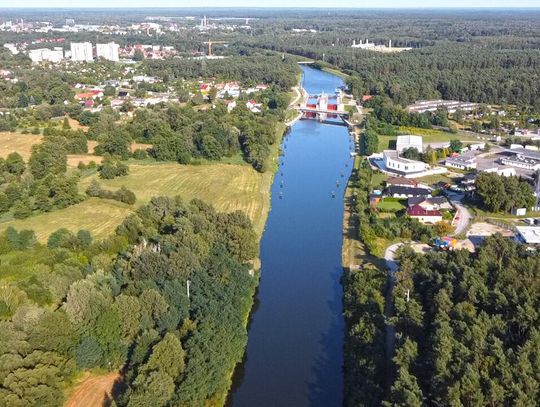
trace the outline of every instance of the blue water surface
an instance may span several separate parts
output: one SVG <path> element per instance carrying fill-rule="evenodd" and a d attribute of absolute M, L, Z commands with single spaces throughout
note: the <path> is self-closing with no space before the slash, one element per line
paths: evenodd
<path fill-rule="evenodd" d="M 280 171 L 276 174 L 272 189 L 272 207 L 261 243 L 261 280 L 254 310 L 249 328 L 249 338 L 245 363 L 238 368 L 229 401 L 233 407 L 326 406 L 338 406 L 342 405 L 343 320 L 342 316 L 341 257 L 343 205 L 343 191 L 353 163 L 349 155 L 351 141 L 346 127 L 324 124 L 311 120 L 303 120 L 296 123 L 283 142 L 284 156 L 280 158 Z M 304 68 L 303 87 L 311 94 L 332 93 L 343 84 L 339 77 L 310 68 Z"/>

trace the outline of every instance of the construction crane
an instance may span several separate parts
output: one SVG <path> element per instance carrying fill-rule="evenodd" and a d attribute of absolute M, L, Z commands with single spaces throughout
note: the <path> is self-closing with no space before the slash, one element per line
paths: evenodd
<path fill-rule="evenodd" d="M 208 44 L 208 56 L 212 56 L 212 44 L 228 44 L 228 42 L 226 41 L 214 41 L 208 40 L 210 41 L 205 41 L 204 44 Z"/>

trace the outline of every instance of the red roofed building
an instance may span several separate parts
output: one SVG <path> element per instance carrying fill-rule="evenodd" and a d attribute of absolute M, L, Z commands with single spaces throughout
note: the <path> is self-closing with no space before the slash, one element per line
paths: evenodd
<path fill-rule="evenodd" d="M 362 98 L 362 102 L 366 102 L 372 99 L 374 97 L 371 95 L 363 95 Z"/>
<path fill-rule="evenodd" d="M 427 224 L 425 223 L 433 224 L 442 221 L 442 215 L 440 211 L 436 210 L 428 210 L 419 205 L 415 205 L 408 208 L 407 211 L 407 215 L 412 218 L 417 219 L 422 223 Z"/>
<path fill-rule="evenodd" d="M 208 92 L 211 88 L 211 84 L 209 83 L 202 83 L 201 85 L 200 83 L 199 90 L 202 92 Z"/>
<path fill-rule="evenodd" d="M 75 95 L 75 99 L 80 100 L 80 101 L 85 100 L 94 99 L 98 97 L 103 97 L 103 91 L 99 90 L 92 90 L 84 93 L 80 93 Z"/>

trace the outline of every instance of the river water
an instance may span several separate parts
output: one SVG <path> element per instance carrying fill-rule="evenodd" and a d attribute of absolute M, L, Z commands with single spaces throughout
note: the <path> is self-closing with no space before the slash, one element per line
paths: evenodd
<path fill-rule="evenodd" d="M 228 403 L 235 407 L 267 407 L 338 406 L 342 405 L 343 320 L 342 316 L 341 257 L 343 205 L 343 193 L 352 166 L 350 138 L 346 127 L 320 123 L 314 120 L 301 120 L 295 124 L 283 142 L 284 155 L 280 159 L 280 168 L 273 183 L 271 209 L 261 243 L 261 281 L 249 328 L 249 337 L 245 362 L 238 367 Z M 304 66 L 303 87 L 311 94 L 323 92 L 330 93 L 343 84 L 339 77 Z"/>

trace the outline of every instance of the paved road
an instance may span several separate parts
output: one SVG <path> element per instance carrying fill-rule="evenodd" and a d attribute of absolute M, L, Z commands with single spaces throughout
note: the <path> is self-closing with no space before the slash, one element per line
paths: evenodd
<path fill-rule="evenodd" d="M 453 235 L 458 235 L 465 232 L 470 222 L 472 216 L 471 216 L 470 212 L 461 202 L 465 195 L 461 194 L 449 192 L 448 197 L 457 210 L 457 212 L 451 224 L 456 227 Z"/>
<path fill-rule="evenodd" d="M 292 107 L 296 105 L 302 96 L 301 90 L 300 92 L 298 85 L 292 88 L 294 90 L 296 94 L 295 98 L 289 105 L 289 107 Z"/>

